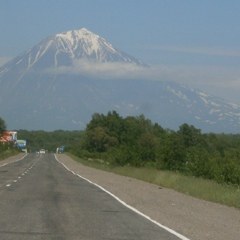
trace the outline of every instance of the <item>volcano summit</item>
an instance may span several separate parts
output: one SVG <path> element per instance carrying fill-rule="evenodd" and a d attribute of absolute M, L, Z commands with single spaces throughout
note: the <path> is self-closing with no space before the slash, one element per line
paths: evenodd
<path fill-rule="evenodd" d="M 85 28 L 79 30 L 69 31 L 53 35 L 43 40 L 39 44 L 24 52 L 0 67 L 0 116 L 6 121 L 9 129 L 45 130 L 49 131 L 59 129 L 69 130 L 84 129 L 94 112 L 103 113 L 114 110 L 123 116 L 144 114 L 149 119 L 160 124 L 164 128 L 176 129 L 183 123 L 191 124 L 204 131 L 219 132 L 238 132 L 240 125 L 240 106 L 209 95 L 202 92 L 175 82 L 161 81 L 153 81 L 140 75 L 146 71 L 151 71 L 151 67 L 141 61 L 114 47 L 103 38 L 91 32 Z"/>

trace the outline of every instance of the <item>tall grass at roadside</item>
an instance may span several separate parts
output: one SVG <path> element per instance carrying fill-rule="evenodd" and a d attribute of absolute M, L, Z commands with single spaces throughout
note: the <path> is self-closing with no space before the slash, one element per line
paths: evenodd
<path fill-rule="evenodd" d="M 10 149 L 2 151 L 0 149 L 0 161 L 12 156 L 13 156 L 19 153 L 17 150 L 13 149 Z"/>
<path fill-rule="evenodd" d="M 117 174 L 134 178 L 147 182 L 151 183 L 156 184 L 162 187 L 173 189 L 179 192 L 198 198 L 238 208 L 240 208 L 240 188 L 236 186 L 233 186 L 225 184 L 219 184 L 213 181 L 205 179 L 188 176 L 183 175 L 179 173 L 167 171 L 162 171 L 151 168 L 137 168 L 129 166 L 123 166 L 125 167 L 111 165 L 101 164 L 98 162 L 85 160 L 69 154 L 71 158 L 87 166 L 96 168 L 105 171 L 112 172 Z"/>

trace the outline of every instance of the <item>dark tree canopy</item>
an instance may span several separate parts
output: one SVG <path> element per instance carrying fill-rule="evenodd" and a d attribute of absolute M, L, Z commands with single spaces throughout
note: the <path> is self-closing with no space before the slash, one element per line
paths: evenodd
<path fill-rule="evenodd" d="M 5 121 L 1 118 L 0 119 L 0 137 L 6 130 L 6 125 Z"/>
<path fill-rule="evenodd" d="M 121 117 L 115 110 L 105 115 L 97 113 L 93 114 L 92 119 L 87 126 L 83 140 L 78 153 L 86 151 L 93 156 L 103 157 L 112 163 L 121 165 L 144 166 L 151 165 L 159 169 L 163 169 L 180 172 L 198 177 L 212 179 L 218 182 L 225 182 L 233 184 L 240 184 L 240 135 L 230 136 L 232 135 L 217 135 L 213 133 L 206 134 L 202 134 L 200 130 L 191 125 L 184 123 L 180 126 L 178 131 L 173 131 L 165 130 L 157 124 L 154 124 L 143 115 L 135 116 Z"/>
<path fill-rule="evenodd" d="M 206 134 L 202 134 L 200 129 L 186 123 L 182 124 L 177 131 L 163 129 L 159 124 L 153 123 L 143 115 L 122 117 L 115 111 L 110 111 L 106 115 L 99 113 L 95 113 L 84 131 L 66 131 L 60 130 L 52 132 L 18 130 L 18 139 L 27 139 L 28 148 L 33 150 L 36 148 L 44 148 L 50 151 L 55 151 L 57 147 L 65 146 L 65 150 L 80 157 L 94 158 L 106 160 L 109 164 L 124 165 L 129 165 L 137 167 L 154 167 L 158 169 L 165 170 L 176 171 L 185 174 L 203 178 L 211 179 L 220 183 L 240 185 L 240 134 L 216 134 L 212 133 Z M 4 120 L 0 118 L 0 134 L 6 131 L 6 125 Z"/>

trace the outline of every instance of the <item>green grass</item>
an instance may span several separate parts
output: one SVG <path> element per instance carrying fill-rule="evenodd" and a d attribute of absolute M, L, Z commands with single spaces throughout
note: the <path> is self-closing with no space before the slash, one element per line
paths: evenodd
<path fill-rule="evenodd" d="M 161 187 L 173 189 L 179 192 L 198 198 L 214 202 L 233 207 L 240 208 L 240 186 L 232 186 L 225 184 L 219 184 L 213 181 L 205 179 L 182 175 L 183 174 L 167 171 L 160 171 L 156 169 L 150 168 L 136 168 L 129 166 L 124 166 L 124 167 L 102 164 L 98 163 L 98 162 L 81 159 L 73 155 L 68 154 L 71 158 L 87 166 L 99 169 L 105 171 L 112 172 L 117 174 L 134 178 L 147 182 L 159 185 Z"/>
<path fill-rule="evenodd" d="M 6 150 L 2 151 L 4 150 L 0 150 L 0 161 L 3 160 L 4 160 L 9 157 L 13 156 L 19 153 L 17 150 L 13 149 L 10 149 Z"/>

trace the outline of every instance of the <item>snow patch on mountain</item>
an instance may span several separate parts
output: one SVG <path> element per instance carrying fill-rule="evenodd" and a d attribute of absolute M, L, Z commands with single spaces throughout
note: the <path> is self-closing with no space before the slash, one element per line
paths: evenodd
<path fill-rule="evenodd" d="M 82 30 L 68 31 L 63 33 L 57 34 L 56 33 L 56 38 L 59 38 L 63 40 L 63 46 L 66 42 L 69 50 L 70 49 L 71 49 L 73 53 L 77 48 L 79 44 L 79 43 L 83 45 L 83 48 L 86 53 L 90 56 L 90 55 L 95 54 L 98 60 L 102 61 L 100 53 L 103 48 L 107 48 L 108 49 L 114 53 L 118 53 L 111 44 L 107 43 L 106 40 L 98 35 L 94 34 L 85 28 L 80 29 Z"/>
<path fill-rule="evenodd" d="M 150 81 L 153 69 L 137 59 L 115 48 L 102 37 L 84 28 L 79 30 L 68 31 L 50 36 L 31 48 L 0 67 L 0 115 L 7 116 L 6 121 L 14 128 L 27 128 L 38 129 L 47 126 L 48 130 L 58 128 L 75 129 L 78 124 L 82 126 L 87 123 L 94 112 L 99 112 L 103 113 L 115 109 L 123 116 L 136 116 L 141 114 L 167 128 L 176 129 L 185 122 L 207 131 L 226 132 L 237 132 L 240 128 L 240 106 L 215 97 L 179 83 L 166 81 L 158 81 L 159 72 L 154 72 L 155 81 Z"/>
<path fill-rule="evenodd" d="M 181 91 L 177 91 L 177 90 L 172 88 L 169 86 L 167 86 L 168 91 L 172 93 L 177 96 L 177 97 L 187 101 L 189 101 L 188 97 L 183 93 Z"/>

